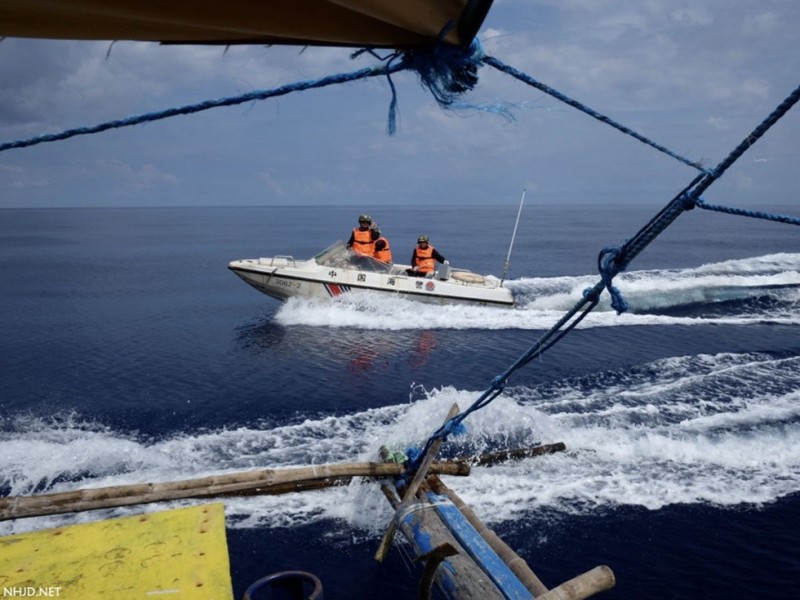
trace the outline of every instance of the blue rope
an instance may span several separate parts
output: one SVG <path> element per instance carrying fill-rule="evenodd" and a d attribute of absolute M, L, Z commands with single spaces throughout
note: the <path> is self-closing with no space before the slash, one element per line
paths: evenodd
<path fill-rule="evenodd" d="M 252 92 L 238 96 L 206 101 L 199 103 L 135 116 L 124 119 L 112 121 L 93 126 L 72 129 L 56 134 L 44 135 L 26 140 L 0 144 L 0 152 L 7 150 L 32 146 L 37 144 L 62 140 L 78 136 L 97 133 L 112 129 L 126 127 L 182 115 L 196 113 L 215 108 L 234 105 L 286 95 L 290 93 L 329 86 L 377 76 L 388 75 L 402 69 L 402 66 L 381 65 L 369 67 L 349 73 L 334 75 L 315 80 L 309 80 L 286 85 L 270 90 L 264 90 Z"/>
<path fill-rule="evenodd" d="M 708 175 L 708 181 L 699 185 L 695 199 L 699 198 L 701 193 L 717 179 L 748 149 L 759 139 L 800 100 L 800 86 L 799 86 L 748 136 L 714 169 Z"/>
<path fill-rule="evenodd" d="M 485 54 L 476 38 L 468 48 L 462 48 L 439 42 L 429 47 L 395 52 L 382 59 L 373 49 L 363 49 L 353 54 L 353 58 L 365 52 L 386 63 L 356 71 L 286 85 L 270 90 L 263 90 L 232 97 L 208 101 L 107 122 L 93 126 L 71 129 L 55 134 L 48 134 L 24 140 L 0 144 L 0 152 L 50 142 L 156 121 L 180 115 L 185 115 L 225 106 L 230 106 L 282 96 L 295 92 L 385 75 L 390 86 L 391 96 L 387 125 L 389 135 L 395 134 L 398 108 L 397 93 L 391 74 L 409 69 L 416 72 L 421 84 L 428 89 L 443 109 L 474 109 L 497 114 L 513 119 L 507 105 L 500 103 L 489 105 L 479 105 L 457 102 L 458 98 L 477 84 L 477 71 L 481 64 L 486 63 L 519 79 L 594 117 L 692 167 L 702 170 L 702 166 L 679 155 L 580 103 Z M 446 26 L 440 38 L 447 32 Z"/>
<path fill-rule="evenodd" d="M 437 439 L 446 440 L 450 431 L 457 427 L 459 432 L 464 430 L 463 421 L 472 413 L 486 406 L 502 393 L 508 380 L 512 374 L 543 354 L 579 324 L 596 305 L 603 286 L 602 281 L 593 288 L 592 293 L 586 295 L 525 353 L 518 360 L 502 373 L 494 378 L 490 386 L 468 409 L 449 419 L 429 437 L 421 451 L 411 448 L 407 449 L 406 453 L 409 458 L 409 465 L 405 478 L 410 477 L 419 467 L 423 457 Z"/>
<path fill-rule="evenodd" d="M 612 308 L 619 314 L 627 311 L 629 307 L 618 288 L 612 285 L 613 277 L 621 270 L 613 267 L 621 252 L 621 248 L 615 247 L 609 247 L 602 250 L 598 257 L 598 269 L 601 275 L 602 281 L 612 298 L 611 303 Z"/>
<path fill-rule="evenodd" d="M 788 224 L 796 225 L 800 225 L 800 218 L 793 217 L 743 209 L 721 206 L 707 203 L 700 198 L 695 203 L 697 207 L 707 210 L 734 215 L 767 220 Z"/>
<path fill-rule="evenodd" d="M 257 91 L 237 96 L 208 101 L 107 122 L 98 125 L 71 129 L 55 134 L 48 134 L 24 140 L 0 144 L 0 152 L 50 142 L 156 121 L 176 116 L 196 113 L 219 107 L 230 106 L 287 95 L 291 93 L 380 76 L 386 76 L 390 87 L 392 98 L 390 103 L 387 130 L 392 136 L 396 129 L 397 95 L 391 75 L 399 71 L 410 70 L 416 71 L 422 85 L 429 89 L 438 103 L 445 109 L 453 107 L 458 96 L 472 89 L 477 83 L 477 71 L 483 52 L 477 40 L 466 49 L 439 42 L 428 48 L 396 52 L 382 59 L 385 64 L 373 66 L 355 71 L 285 85 L 274 89 Z M 368 52 L 380 59 L 374 51 L 366 49 L 352 55 Z M 491 112 L 501 112 L 494 108 L 490 108 Z"/>
<path fill-rule="evenodd" d="M 619 248 L 604 248 L 597 259 L 602 279 L 592 288 L 586 290 L 582 298 L 560 320 L 508 369 L 493 379 L 490 385 L 466 411 L 449 419 L 427 439 L 421 452 L 407 451 L 410 457 L 406 478 L 418 469 L 421 461 L 436 439 L 446 440 L 455 425 L 461 425 L 469 414 L 487 405 L 503 392 L 510 375 L 544 353 L 578 325 L 595 307 L 603 290 L 607 288 L 612 295 L 612 305 L 618 313 L 627 308 L 627 304 L 611 283 L 615 275 L 625 270 L 632 260 L 684 212 L 699 206 L 709 209 L 717 209 L 703 203 L 699 196 L 730 167 L 740 156 L 772 127 L 800 98 L 800 85 L 741 143 L 715 169 L 699 174 L 634 236 Z M 799 224 L 798 219 L 735 209 L 724 209 L 724 212 Z"/>
<path fill-rule="evenodd" d="M 87 135 L 217 108 L 277 97 L 304 90 L 315 89 L 377 76 L 386 76 L 390 87 L 391 95 L 387 125 L 388 135 L 395 135 L 398 105 L 396 89 L 391 74 L 407 70 L 416 71 L 421 84 L 428 89 L 443 109 L 468 108 L 495 113 L 513 119 L 507 106 L 502 104 L 478 105 L 456 102 L 459 97 L 474 88 L 478 80 L 477 71 L 481 64 L 486 63 L 523 81 L 694 168 L 702 170 L 702 166 L 686 159 L 605 116 L 485 54 L 476 38 L 469 47 L 463 48 L 439 42 L 430 47 L 395 52 L 382 59 L 373 49 L 364 49 L 352 54 L 353 59 L 365 51 L 385 63 L 356 71 L 289 84 L 270 90 L 257 91 L 237 96 L 208 101 L 107 122 L 93 126 L 71 129 L 55 134 L 48 134 L 24 140 L 0 144 L 0 152 Z M 440 38 L 446 33 L 445 27 Z"/>
<path fill-rule="evenodd" d="M 503 63 L 492 56 L 484 56 L 482 62 L 495 68 L 581 111 L 606 124 L 611 126 L 647 145 L 687 165 L 705 173 L 704 167 L 699 163 L 683 157 L 663 146 L 656 143 L 633 130 L 575 100 L 520 71 Z"/>
<path fill-rule="evenodd" d="M 624 270 L 629 263 L 683 212 L 700 205 L 702 193 L 724 174 L 729 167 L 748 149 L 757 141 L 800 100 L 800 85 L 722 161 L 713 169 L 698 176 L 683 190 L 633 238 L 625 243 L 617 255 L 609 262 L 608 269 L 613 275 Z"/>
<path fill-rule="evenodd" d="M 418 50 L 414 49 L 404 52 L 402 58 L 405 68 L 416 72 L 422 85 L 430 91 L 441 107 L 450 108 L 459 96 L 474 88 L 478 81 L 477 71 L 484 54 L 481 46 L 476 38 L 467 49 L 440 43 L 429 49 Z"/>

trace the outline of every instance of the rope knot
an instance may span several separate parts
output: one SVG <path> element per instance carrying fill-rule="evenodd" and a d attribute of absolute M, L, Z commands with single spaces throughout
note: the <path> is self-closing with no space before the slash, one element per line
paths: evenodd
<path fill-rule="evenodd" d="M 680 195 L 680 199 L 681 205 L 683 210 L 691 210 L 695 208 L 698 202 L 698 199 L 684 192 Z"/>
<path fill-rule="evenodd" d="M 452 108 L 458 97 L 474 88 L 478 81 L 477 71 L 484 56 L 483 50 L 476 37 L 468 47 L 464 48 L 444 43 L 440 41 L 430 47 L 413 49 L 394 53 L 387 58 L 386 72 L 392 95 L 390 105 L 387 129 L 390 136 L 396 132 L 397 109 L 397 96 L 395 87 L 391 77 L 391 63 L 399 59 L 399 70 L 411 70 L 415 71 L 422 86 L 429 90 L 442 109 Z M 444 29 L 440 38 L 446 33 L 449 27 Z"/>
<path fill-rule="evenodd" d="M 584 299 L 591 301 L 592 303 L 596 303 L 599 299 L 599 292 L 594 288 L 585 288 L 582 294 Z"/>
<path fill-rule="evenodd" d="M 421 458 L 421 450 L 415 447 L 408 447 L 405 452 L 406 457 L 411 465 L 416 464 Z"/>
<path fill-rule="evenodd" d="M 602 250 L 599 255 L 598 260 L 598 268 L 604 284 L 611 297 L 611 305 L 618 315 L 628 310 L 629 306 L 623 297 L 619 289 L 612 285 L 613 278 L 620 272 L 624 270 L 624 266 L 620 266 L 616 260 L 621 255 L 621 249 L 616 247 L 609 247 Z"/>
<path fill-rule="evenodd" d="M 449 420 L 443 425 L 442 430 L 442 439 L 446 439 L 450 435 L 454 435 L 456 436 L 466 434 L 467 430 L 465 425 L 463 425 L 462 421 L 454 418 Z"/>
<path fill-rule="evenodd" d="M 499 375 L 492 380 L 491 385 L 491 389 L 498 391 L 502 391 L 505 386 L 505 378 Z"/>

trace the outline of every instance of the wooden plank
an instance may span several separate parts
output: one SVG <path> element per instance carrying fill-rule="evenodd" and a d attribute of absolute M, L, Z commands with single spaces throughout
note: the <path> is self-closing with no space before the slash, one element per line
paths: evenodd
<path fill-rule="evenodd" d="M 13 535 L 0 538 L 0 595 L 51 597 L 92 600 L 108 599 L 165 598 L 180 600 L 233 600 L 223 509 L 221 502 L 204 505 Z"/>

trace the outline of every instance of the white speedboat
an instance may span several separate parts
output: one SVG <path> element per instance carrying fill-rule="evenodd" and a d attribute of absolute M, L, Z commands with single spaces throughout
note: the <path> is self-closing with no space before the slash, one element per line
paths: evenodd
<path fill-rule="evenodd" d="M 474 273 L 468 270 L 451 268 L 449 264 L 439 265 L 435 273 L 427 277 L 409 276 L 406 271 L 410 265 L 387 264 L 348 249 L 340 240 L 310 260 L 297 260 L 289 256 L 237 260 L 229 263 L 229 268 L 246 282 L 267 295 L 282 300 L 294 297 L 321 298 L 335 297 L 345 293 L 360 293 L 367 292 L 393 294 L 419 301 L 444 304 L 461 303 L 510 307 L 514 305 L 512 294 L 496 277 Z"/>

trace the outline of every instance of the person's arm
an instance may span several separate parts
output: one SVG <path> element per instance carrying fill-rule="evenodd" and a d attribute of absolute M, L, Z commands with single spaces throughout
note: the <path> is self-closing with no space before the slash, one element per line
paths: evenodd
<path fill-rule="evenodd" d="M 411 268 L 416 267 L 417 262 L 416 259 L 416 251 L 415 251 L 413 252 L 412 253 L 412 257 L 410 262 Z"/>
<path fill-rule="evenodd" d="M 375 244 L 375 251 L 379 251 L 383 250 L 386 246 L 386 242 L 384 240 L 378 239 Z"/>
<path fill-rule="evenodd" d="M 355 240 L 354 239 L 354 232 L 351 231 L 350 237 L 349 240 L 346 245 L 348 248 L 352 247 L 353 244 Z"/>
<path fill-rule="evenodd" d="M 443 256 L 434 248 L 432 255 L 432 257 L 436 260 L 441 263 L 444 263 L 446 260 L 444 256 Z"/>

